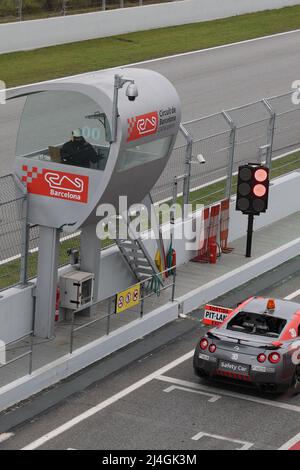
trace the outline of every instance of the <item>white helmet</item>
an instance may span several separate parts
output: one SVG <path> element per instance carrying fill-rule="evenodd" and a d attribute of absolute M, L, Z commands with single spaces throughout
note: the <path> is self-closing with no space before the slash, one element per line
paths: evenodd
<path fill-rule="evenodd" d="M 82 137 L 82 130 L 79 128 L 72 131 L 72 136 L 75 137 Z"/>

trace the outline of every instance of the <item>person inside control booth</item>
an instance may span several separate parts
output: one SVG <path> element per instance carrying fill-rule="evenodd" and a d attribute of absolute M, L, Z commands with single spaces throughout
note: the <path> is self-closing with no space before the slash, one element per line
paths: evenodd
<path fill-rule="evenodd" d="M 60 153 L 61 157 L 61 163 L 66 164 L 87 168 L 94 167 L 98 160 L 98 157 L 96 152 L 92 145 L 87 142 L 82 135 L 82 129 L 77 129 L 72 132 L 72 139 L 64 144 L 62 148 Z"/>

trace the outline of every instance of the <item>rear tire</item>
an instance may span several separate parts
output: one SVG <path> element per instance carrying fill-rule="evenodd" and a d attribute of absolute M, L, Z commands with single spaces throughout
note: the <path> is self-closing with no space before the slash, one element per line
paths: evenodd
<path fill-rule="evenodd" d="M 198 377 L 203 378 L 208 378 L 209 376 L 209 375 L 204 369 L 194 368 L 195 373 Z"/>

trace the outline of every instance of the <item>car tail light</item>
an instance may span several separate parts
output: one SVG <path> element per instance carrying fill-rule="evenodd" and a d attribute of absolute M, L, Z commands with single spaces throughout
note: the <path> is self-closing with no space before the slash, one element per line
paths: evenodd
<path fill-rule="evenodd" d="M 270 354 L 269 353 L 268 360 L 269 358 L 269 362 L 273 363 L 271 364 L 276 364 L 280 362 L 281 357 L 279 353 L 275 352 L 274 352 Z"/>
<path fill-rule="evenodd" d="M 209 347 L 209 352 L 214 353 L 215 353 L 215 352 L 217 348 L 215 344 L 211 344 Z"/>
<path fill-rule="evenodd" d="M 208 346 L 208 344 L 209 344 L 207 339 L 206 338 L 202 338 L 202 340 L 200 342 L 200 347 L 202 350 L 206 350 Z"/>
<path fill-rule="evenodd" d="M 257 356 L 257 361 L 260 363 L 264 363 L 266 361 L 267 357 L 264 353 L 262 353 Z"/>

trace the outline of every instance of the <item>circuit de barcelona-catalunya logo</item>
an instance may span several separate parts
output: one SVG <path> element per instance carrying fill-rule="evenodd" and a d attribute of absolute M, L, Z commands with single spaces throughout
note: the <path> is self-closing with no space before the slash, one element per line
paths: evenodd
<path fill-rule="evenodd" d="M 132 141 L 155 134 L 158 129 L 158 114 L 156 111 L 147 114 L 128 119 L 128 135 L 127 142 Z"/>
<path fill-rule="evenodd" d="M 67 200 L 74 202 L 87 203 L 88 199 L 88 192 L 89 178 L 85 176 L 62 172 L 44 169 L 40 173 L 37 167 L 29 169 L 27 165 L 23 165 L 22 169 L 25 174 L 22 178 L 22 180 L 26 185 L 29 193 L 50 197 Z"/>

